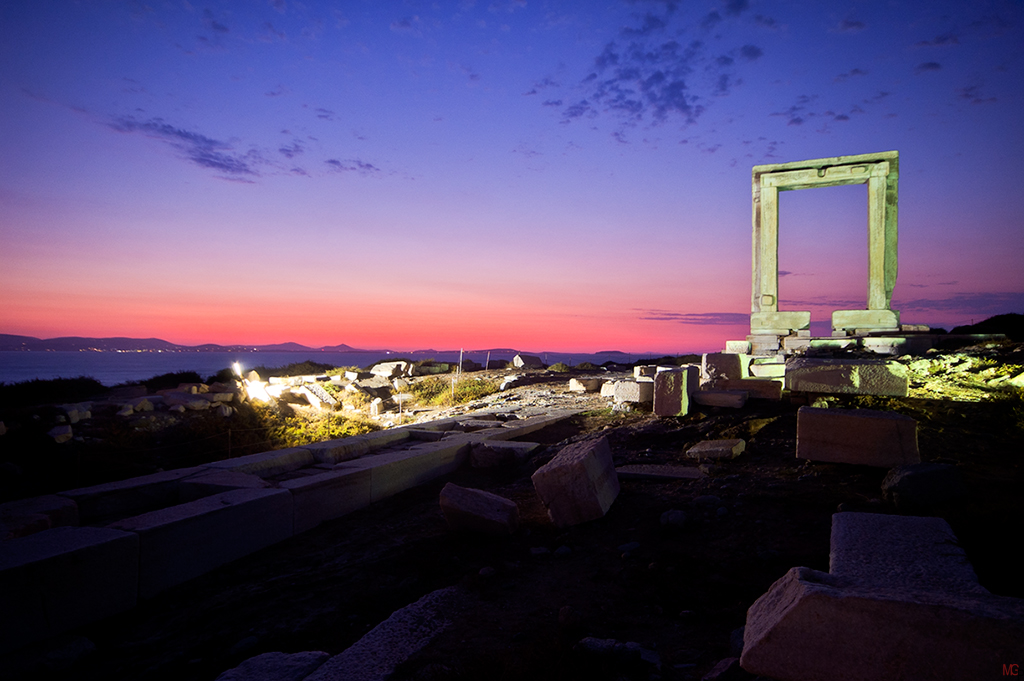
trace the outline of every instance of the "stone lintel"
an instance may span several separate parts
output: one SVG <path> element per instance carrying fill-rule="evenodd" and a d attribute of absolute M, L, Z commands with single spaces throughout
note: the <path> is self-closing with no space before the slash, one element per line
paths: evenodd
<path fill-rule="evenodd" d="M 832 313 L 832 327 L 834 331 L 840 331 L 853 330 L 859 333 L 870 331 L 899 331 L 899 312 L 885 309 L 870 309 L 866 310 L 837 310 Z"/>

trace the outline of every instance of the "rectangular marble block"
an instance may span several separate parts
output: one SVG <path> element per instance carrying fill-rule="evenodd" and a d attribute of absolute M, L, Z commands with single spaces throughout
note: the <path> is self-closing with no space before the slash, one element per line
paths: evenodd
<path fill-rule="evenodd" d="M 256 475 L 262 478 L 271 477 L 296 470 L 311 465 L 315 462 L 312 453 L 305 449 L 296 447 L 257 453 L 241 457 L 214 462 L 206 465 L 209 467 L 229 470 Z"/>
<path fill-rule="evenodd" d="M 412 436 L 411 429 L 400 428 L 378 431 L 356 436 L 324 441 L 301 446 L 310 452 L 317 463 L 329 463 L 333 464 L 357 458 L 378 449 L 406 440 Z"/>
<path fill-rule="evenodd" d="M 619 492 L 619 483 L 606 437 L 572 444 L 564 448 L 550 461 L 535 472 L 532 477 L 534 487 L 548 511 L 549 516 L 557 527 L 564 527 L 574 525 L 605 516 Z"/>
<path fill-rule="evenodd" d="M 178 503 L 179 499 L 179 481 L 205 469 L 201 467 L 194 467 L 161 472 L 114 482 L 60 492 L 60 496 L 72 499 L 78 506 L 81 523 L 92 523 L 113 517 L 142 513 Z"/>
<path fill-rule="evenodd" d="M 787 390 L 816 393 L 874 395 L 904 397 L 908 396 L 909 386 L 906 368 L 898 362 L 882 360 L 848 360 L 795 358 L 788 361 L 786 365 L 785 382 Z"/>
<path fill-rule="evenodd" d="M 136 605 L 138 591 L 139 539 L 135 534 L 104 528 L 57 527 L 25 537 L 3 542 L 0 552 L 0 654 L 77 628 L 130 609 Z"/>
<path fill-rule="evenodd" d="M 654 378 L 654 387 L 653 410 L 657 416 L 685 416 L 689 413 L 690 392 L 688 388 L 689 374 L 693 367 L 677 368 L 658 371 Z"/>
<path fill-rule="evenodd" d="M 326 521 L 334 519 L 369 505 L 371 501 L 371 483 L 372 471 L 368 469 L 346 469 L 342 468 L 311 476 L 303 477 L 281 482 L 280 487 L 289 491 L 293 497 L 294 521 L 294 533 L 298 534 L 311 529 Z"/>
<path fill-rule="evenodd" d="M 218 494 L 187 503 L 119 521 L 109 527 L 138 534 L 140 543 L 139 582 L 139 598 L 149 598 L 166 589 L 204 574 L 220 566 L 291 537 L 293 533 L 293 510 L 291 493 L 283 489 L 241 489 Z"/>
<path fill-rule="evenodd" d="M 863 409 L 833 409 L 802 407 L 798 410 L 797 437 L 797 458 L 817 461 L 846 463 L 890 468 L 896 466 L 920 462 L 917 438 L 917 425 L 914 419 L 897 413 Z"/>
<path fill-rule="evenodd" d="M 427 442 L 399 451 L 368 455 L 355 460 L 339 464 L 335 470 L 370 470 L 370 501 L 375 502 L 457 470 L 467 459 L 471 446 L 473 434 L 461 434 L 456 437 L 435 442 Z"/>

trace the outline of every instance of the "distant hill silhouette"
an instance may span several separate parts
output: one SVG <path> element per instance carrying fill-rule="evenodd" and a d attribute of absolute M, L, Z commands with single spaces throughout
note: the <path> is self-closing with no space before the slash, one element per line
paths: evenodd
<path fill-rule="evenodd" d="M 982 321 L 976 324 L 956 327 L 950 332 L 953 334 L 1004 334 L 1011 340 L 1015 342 L 1024 342 L 1024 315 L 1015 313 L 1008 313 L 995 316 Z"/>
<path fill-rule="evenodd" d="M 376 352 L 387 353 L 387 350 L 362 350 L 343 344 L 318 348 L 313 348 L 292 342 L 264 345 L 236 345 L 226 346 L 215 344 L 205 344 L 194 346 L 177 345 L 164 340 L 154 338 L 138 339 L 120 337 L 110 338 L 64 337 L 45 339 L 18 335 L 0 334 L 0 351 L 94 351 L 147 352 L 161 351 L 166 352 L 233 352 L 246 351 L 269 352 Z"/>

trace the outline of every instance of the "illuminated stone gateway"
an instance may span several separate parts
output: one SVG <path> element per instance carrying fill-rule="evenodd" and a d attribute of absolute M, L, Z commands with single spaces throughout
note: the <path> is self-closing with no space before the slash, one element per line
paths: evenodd
<path fill-rule="evenodd" d="M 898 151 L 835 157 L 786 163 L 754 166 L 752 170 L 752 193 L 753 215 L 751 325 L 749 341 L 754 345 L 778 347 L 779 339 L 788 336 L 810 337 L 810 311 L 781 311 L 778 296 L 778 277 L 779 193 L 783 191 L 866 183 L 868 190 L 868 279 L 866 309 L 857 310 L 837 310 L 832 313 L 832 336 L 862 335 L 869 333 L 896 333 L 900 331 L 899 314 L 890 308 L 897 270 Z"/>

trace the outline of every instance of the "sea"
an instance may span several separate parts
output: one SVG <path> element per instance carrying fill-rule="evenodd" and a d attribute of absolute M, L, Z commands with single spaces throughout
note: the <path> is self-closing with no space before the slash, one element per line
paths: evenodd
<path fill-rule="evenodd" d="M 325 352 L 312 350 L 307 352 L 192 352 L 0 351 L 0 383 L 10 384 L 39 379 L 90 377 L 107 386 L 140 381 L 162 374 L 192 370 L 205 379 L 237 363 L 245 373 L 257 367 L 279 368 L 294 363 L 309 361 L 340 367 L 367 367 L 380 361 L 404 359 L 416 360 L 433 359 L 440 362 L 458 362 L 460 351 L 416 352 L 412 353 L 390 352 Z M 628 363 L 655 356 L 610 351 L 598 353 L 523 352 L 540 357 L 548 365 L 563 362 L 571 366 L 587 361 L 599 365 L 609 361 Z M 493 360 L 511 360 L 517 352 L 513 350 L 488 351 L 463 351 L 464 358 L 483 364 L 489 357 Z"/>

